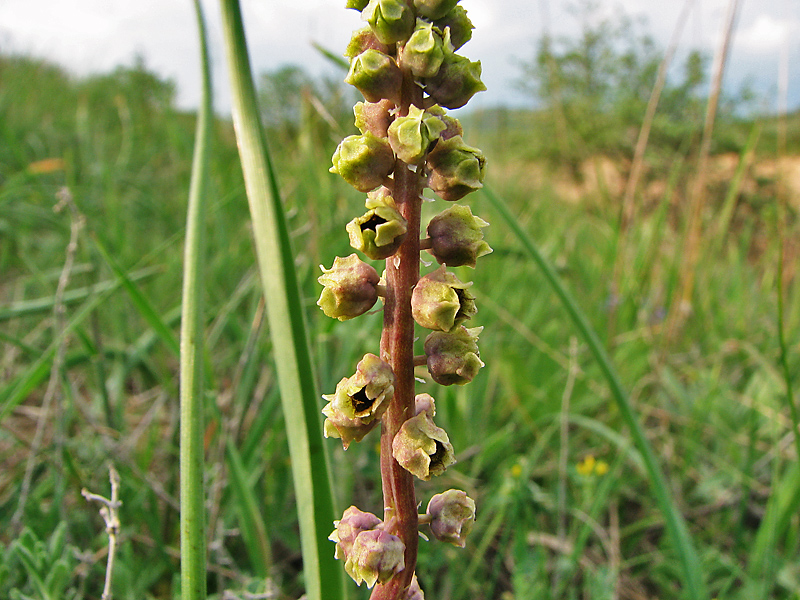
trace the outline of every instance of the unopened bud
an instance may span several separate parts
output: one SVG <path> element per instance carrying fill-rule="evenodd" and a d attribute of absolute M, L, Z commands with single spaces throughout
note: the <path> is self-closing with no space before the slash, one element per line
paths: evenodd
<path fill-rule="evenodd" d="M 341 520 L 334 521 L 335 530 L 331 534 L 328 539 L 336 543 L 335 554 L 335 559 L 347 559 L 351 552 L 354 541 L 359 534 L 364 531 L 372 530 L 381 525 L 383 521 L 373 514 L 361 511 L 356 506 L 352 506 L 345 510 Z"/>
<path fill-rule="evenodd" d="M 375 103 L 367 102 L 359 102 L 354 106 L 355 122 L 356 127 L 363 133 L 369 132 L 380 138 L 387 138 L 388 134 L 388 129 L 392 119 L 389 111 L 394 107 L 393 103 L 388 100 L 382 100 Z"/>
<path fill-rule="evenodd" d="M 472 529 L 475 519 L 475 503 L 464 491 L 452 489 L 445 492 L 435 495 L 428 504 L 426 514 L 431 518 L 430 525 L 434 537 L 440 541 L 447 542 L 463 548 L 465 544 L 465 538 Z"/>
<path fill-rule="evenodd" d="M 411 301 L 412 315 L 415 321 L 424 328 L 442 331 L 450 331 L 477 313 L 473 295 L 466 289 L 473 284 L 461 282 L 454 274 L 441 268 L 421 278 L 413 289 Z"/>
<path fill-rule="evenodd" d="M 425 481 L 444 472 L 446 468 L 456 462 L 452 445 L 446 432 L 434 424 L 431 414 L 424 410 L 406 420 L 392 441 L 392 455 L 398 463 L 418 478 Z"/>
<path fill-rule="evenodd" d="M 407 116 L 396 118 L 388 128 L 388 140 L 393 150 L 399 159 L 408 164 L 418 164 L 424 159 L 428 149 L 446 127 L 443 121 L 429 112 L 415 106 L 410 106 Z"/>
<path fill-rule="evenodd" d="M 392 57 L 378 50 L 372 49 L 366 49 L 351 60 L 350 69 L 344 81 L 358 89 L 368 102 L 377 102 L 382 99 L 396 100 L 400 92 L 402 77 L 402 73 Z"/>
<path fill-rule="evenodd" d="M 427 233 L 431 241 L 431 248 L 428 250 L 440 264 L 445 264 L 452 267 L 467 265 L 474 268 L 478 258 L 492 252 L 488 244 L 484 241 L 481 229 L 489 225 L 486 221 L 473 215 L 469 207 L 462 205 L 454 205 L 434 217 L 428 224 Z"/>
<path fill-rule="evenodd" d="M 440 141 L 428 155 L 427 162 L 429 172 L 428 185 L 438 196 L 447 201 L 456 201 L 473 191 L 482 187 L 485 170 L 485 157 L 479 149 L 471 147 L 465 144 L 460 136 L 456 136 L 449 139 Z"/>
<path fill-rule="evenodd" d="M 365 313 L 373 307 L 377 300 L 378 296 L 377 286 L 379 281 L 379 276 L 374 268 L 360 260 L 356 254 L 352 254 L 346 258 L 336 257 L 331 269 L 327 270 L 322 266 L 323 275 L 318 278 L 318 282 L 325 286 L 317 303 L 327 316 L 344 321 L 358 316 Z"/>
<path fill-rule="evenodd" d="M 481 73 L 481 66 L 480 61 L 473 62 L 465 57 L 452 53 L 446 53 L 445 58 L 437 74 L 433 77 L 425 80 L 425 90 L 435 103 L 447 108 L 454 109 L 464 106 L 472 97 L 476 93 L 487 89 L 480 79 Z"/>
<path fill-rule="evenodd" d="M 463 326 L 459 326 L 450 332 L 443 332 L 435 331 L 427 336 L 424 346 L 428 369 L 434 381 L 442 385 L 462 385 L 471 381 L 483 365 L 480 359 L 477 343 L 478 337 L 483 328 L 479 327 L 468 329 Z"/>
<path fill-rule="evenodd" d="M 434 25 L 442 31 L 449 28 L 449 37 L 453 50 L 458 50 L 472 38 L 472 31 L 474 27 L 467 15 L 467 11 L 462 6 L 456 6 L 448 13 L 443 17 L 434 21 Z"/>
<path fill-rule="evenodd" d="M 444 59 L 443 38 L 439 30 L 434 29 L 434 24 L 418 19 L 415 31 L 404 45 L 400 54 L 400 62 L 404 68 L 408 68 L 415 77 L 435 77 Z"/>
<path fill-rule="evenodd" d="M 363 215 L 354 219 L 347 224 L 346 229 L 349 235 L 351 246 L 360 251 L 373 260 L 382 260 L 395 253 L 402 243 L 407 233 L 407 221 L 396 208 L 393 200 L 384 187 L 367 196 L 366 206 L 369 210 Z"/>
<path fill-rule="evenodd" d="M 369 24 L 379 41 L 385 44 L 392 44 L 402 41 L 407 40 L 414 30 L 415 18 L 411 9 L 404 0 L 370 0 L 362 13 L 362 18 Z"/>
<path fill-rule="evenodd" d="M 459 0 L 414 0 L 414 5 L 420 15 L 432 19 L 438 19 L 443 17 L 451 10 L 455 7 Z"/>
<path fill-rule="evenodd" d="M 322 396 L 329 403 L 321 410 L 327 418 L 324 424 L 324 437 L 341 438 L 345 451 L 352 441 L 358 442 L 375 427 L 386 410 L 394 394 L 394 375 L 389 365 L 373 354 L 366 354 L 358 364 L 356 373 L 349 378 L 343 378 L 337 385 L 335 393 Z"/>
<path fill-rule="evenodd" d="M 378 51 L 384 54 L 391 54 L 388 45 L 384 44 L 379 41 L 370 27 L 365 27 L 354 32 L 353 33 L 345 51 L 344 56 L 350 59 L 354 58 L 363 52 L 370 49 Z"/>
<path fill-rule="evenodd" d="M 404 554 L 405 546 L 399 537 L 390 534 L 380 529 L 374 529 L 362 532 L 356 537 L 345 563 L 345 570 L 358 585 L 365 581 L 368 588 L 372 588 L 376 582 L 383 583 L 387 582 L 396 574 L 403 570 L 405 566 Z"/>
<path fill-rule="evenodd" d="M 361 135 L 352 135 L 347 137 L 340 143 L 335 152 L 332 159 L 333 166 L 329 172 L 337 173 L 351 185 L 360 191 L 365 192 L 371 191 L 383 183 L 394 168 L 395 158 L 388 141 L 368 132 Z"/>

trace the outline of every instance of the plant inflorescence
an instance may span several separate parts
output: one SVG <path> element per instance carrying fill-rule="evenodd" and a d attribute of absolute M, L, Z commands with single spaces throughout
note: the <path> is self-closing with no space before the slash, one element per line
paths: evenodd
<path fill-rule="evenodd" d="M 429 393 L 415 394 L 415 367 L 427 367 L 428 376 L 439 385 L 467 384 L 482 366 L 477 343 L 481 328 L 465 326 L 477 312 L 469 286 L 446 268 L 476 265 L 477 258 L 491 252 L 481 230 L 488 225 L 466 206 L 454 205 L 431 219 L 421 240 L 421 208 L 426 187 L 442 200 L 453 202 L 482 187 L 485 164 L 483 152 L 464 143 L 461 123 L 445 111 L 462 107 L 481 89 L 481 66 L 455 52 L 472 37 L 472 23 L 456 0 L 347 0 L 347 8 L 358 10 L 367 25 L 353 34 L 345 54 L 351 61 L 346 80 L 365 96 L 353 109 L 360 134 L 346 137 L 334 151 L 332 171 L 366 195 L 366 211 L 346 226 L 351 246 L 371 261 L 386 261 L 383 275 L 356 254 L 337 259 L 318 279 L 324 287 L 318 303 L 326 315 L 344 321 L 367 313 L 382 299 L 384 312 L 379 354 L 365 353 L 352 376 L 341 379 L 334 393 L 326 396 L 324 436 L 341 439 L 344 449 L 381 425 L 381 470 L 384 501 L 383 518 L 351 506 L 335 524 L 336 556 L 356 583 L 375 587 L 371 598 L 418 600 L 424 596 L 415 575 L 419 525 L 426 524 L 436 539 L 462 547 L 475 519 L 475 502 L 460 490 L 447 490 L 431 498 L 424 515 L 419 515 L 413 477 L 428 481 L 455 463 L 454 449 L 446 432 L 434 423 L 435 401 Z M 441 266 L 420 278 L 421 251 L 429 252 Z M 415 324 L 430 331 L 424 341 L 424 355 L 414 355 Z"/>

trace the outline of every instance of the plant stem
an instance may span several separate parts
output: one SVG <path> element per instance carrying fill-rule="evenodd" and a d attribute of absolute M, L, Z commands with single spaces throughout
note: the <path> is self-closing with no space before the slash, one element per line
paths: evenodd
<path fill-rule="evenodd" d="M 420 242 L 419 238 L 422 188 L 420 176 L 399 159 L 395 167 L 393 197 L 398 208 L 407 222 L 407 237 L 396 254 L 388 259 L 386 271 L 387 289 L 381 345 L 381 358 L 391 366 L 396 378 L 394 397 L 382 420 L 381 443 L 381 465 L 385 518 L 389 532 L 399 537 L 405 545 L 405 569 L 385 584 L 378 584 L 371 595 L 371 600 L 396 600 L 411 582 L 415 570 L 418 540 L 418 515 L 412 474 L 397 463 L 392 454 L 392 441 L 406 419 L 414 415 L 415 395 L 414 364 L 414 322 L 411 311 L 411 299 L 412 289 L 419 279 L 420 261 Z M 421 105 L 421 93 L 409 74 L 404 78 L 403 99 L 399 114 L 406 115 L 411 104 Z"/>
<path fill-rule="evenodd" d="M 202 58 L 203 96 L 198 116 L 189 198 L 185 247 L 180 350 L 180 509 L 181 555 L 181 596 L 183 600 L 204 600 L 206 596 L 206 562 L 204 469 L 203 336 L 203 272 L 205 248 L 204 221 L 212 114 L 210 68 L 204 18 L 199 1 L 195 0 Z"/>

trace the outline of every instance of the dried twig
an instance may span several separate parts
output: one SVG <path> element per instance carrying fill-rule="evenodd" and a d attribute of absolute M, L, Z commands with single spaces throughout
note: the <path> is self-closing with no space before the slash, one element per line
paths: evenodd
<path fill-rule="evenodd" d="M 47 388 L 42 402 L 42 406 L 30 450 L 22 483 L 17 507 L 11 521 L 11 528 L 15 529 L 20 525 L 29 494 L 38 453 L 43 441 L 46 425 L 49 420 L 51 405 L 58 407 L 57 396 L 59 396 L 59 381 L 66 351 L 66 339 L 64 335 L 66 306 L 64 300 L 64 295 L 70 279 L 78 246 L 79 235 L 84 225 L 84 218 L 79 212 L 67 187 L 62 187 L 56 195 L 58 201 L 54 208 L 54 212 L 60 212 L 66 207 L 70 213 L 70 239 L 66 249 L 66 258 L 58 282 L 54 298 L 53 313 L 53 337 L 58 343 L 53 361 Z"/>
<path fill-rule="evenodd" d="M 702 216 L 707 194 L 706 185 L 712 137 L 726 62 L 740 3 L 739 0 L 730 0 L 727 13 L 724 33 L 716 55 L 710 95 L 708 101 L 696 176 L 691 191 L 691 206 L 680 276 L 680 283 L 676 293 L 673 297 L 668 317 L 666 321 L 666 340 L 673 340 L 691 311 L 691 299 L 694 287 L 697 263 L 699 259 L 702 228 Z"/>
<path fill-rule="evenodd" d="M 97 502 L 103 505 L 99 511 L 104 520 L 109 541 L 108 546 L 108 554 L 104 587 L 101 600 L 112 600 L 111 587 L 114 563 L 120 526 L 118 510 L 121 505 L 119 498 L 120 477 L 113 465 L 108 468 L 111 488 L 110 499 L 90 492 L 84 488 L 81 493 L 86 500 Z"/>
<path fill-rule="evenodd" d="M 678 46 L 679 39 L 695 0 L 686 0 L 684 6 L 673 31 L 672 38 L 665 54 L 659 66 L 656 81 L 651 93 L 637 141 L 631 170 L 625 188 L 617 249 L 612 282 L 612 293 L 618 294 L 622 288 L 621 282 L 622 272 L 626 264 L 625 253 L 627 242 L 627 236 L 635 214 L 635 193 L 643 171 L 645 151 L 649 140 L 649 136 L 662 91 L 665 84 L 668 70 Z"/>

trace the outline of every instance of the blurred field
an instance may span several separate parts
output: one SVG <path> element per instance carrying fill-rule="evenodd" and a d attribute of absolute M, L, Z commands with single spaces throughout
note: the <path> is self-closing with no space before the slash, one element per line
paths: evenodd
<path fill-rule="evenodd" d="M 78 82 L 50 64 L 0 56 L 0 588 L 0 598 L 100 598 L 107 540 L 97 506 L 83 500 L 81 488 L 108 495 L 108 463 L 121 472 L 122 537 L 113 586 L 117 599 L 174 598 L 177 590 L 177 350 L 183 232 L 195 117 L 175 111 L 172 87 L 139 65 Z M 800 114 L 789 117 L 784 140 L 779 120 L 724 113 L 715 136 L 691 308 L 673 328 L 664 326 L 676 303 L 703 113 L 664 123 L 648 149 L 631 226 L 621 235 L 620 208 L 638 129 L 608 126 L 615 136 L 571 129 L 569 140 L 560 139 L 548 111 L 496 110 L 464 115 L 465 138 L 489 157 L 488 181 L 557 269 L 608 347 L 698 546 L 712 597 L 743 600 L 800 598 L 800 475 L 780 358 L 777 287 L 783 285 L 788 371 L 796 377 L 800 364 L 800 229 L 798 225 Z M 473 212 L 493 224 L 485 232 L 494 252 L 457 276 L 474 282 L 485 367 L 472 385 L 457 389 L 420 385 L 437 398 L 437 420 L 449 431 L 459 462 L 434 485 L 418 484 L 420 500 L 448 486 L 465 488 L 478 504 L 478 523 L 465 550 L 421 543 L 420 580 L 428 598 L 504 600 L 515 598 L 678 599 L 680 570 L 640 463 L 602 377 L 546 282 L 481 193 L 469 197 Z M 276 598 L 298 598 L 303 583 L 288 453 L 254 260 L 247 206 L 230 122 L 216 122 L 207 268 L 207 458 L 211 594 L 230 599 L 273 590 Z M 265 114 L 293 235 L 320 388 L 328 394 L 365 352 L 376 351 L 380 314 L 339 324 L 317 310 L 319 266 L 350 252 L 343 226 L 362 205 L 363 197 L 326 170 L 336 142 L 353 127 L 346 91 L 287 71 L 263 80 Z M 343 452 L 330 442 L 338 506 L 380 507 L 377 437 Z M 54 212 L 57 191 L 66 185 L 78 210 Z M 294 76 L 281 98 L 270 86 Z M 80 221 L 76 247 L 68 249 L 72 225 Z M 272 563 L 258 560 L 266 547 Z"/>

